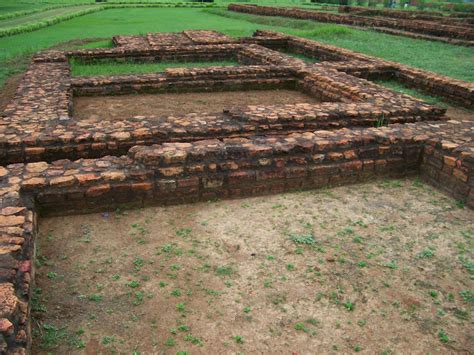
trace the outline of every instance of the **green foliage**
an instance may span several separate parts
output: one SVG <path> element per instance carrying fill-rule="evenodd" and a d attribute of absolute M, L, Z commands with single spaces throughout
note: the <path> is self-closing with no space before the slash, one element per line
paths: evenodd
<path fill-rule="evenodd" d="M 221 266 L 216 268 L 216 274 L 220 276 L 225 276 L 232 275 L 234 271 L 232 267 L 232 266 L 227 265 L 225 266 Z"/>
<path fill-rule="evenodd" d="M 451 340 L 449 336 L 447 335 L 443 329 L 441 329 L 438 333 L 438 337 L 441 342 L 446 344 L 447 343 L 451 342 Z"/>
<path fill-rule="evenodd" d="M 353 311 L 355 307 L 355 304 L 354 303 L 350 301 L 347 301 L 343 303 L 343 306 L 349 311 Z"/>
<path fill-rule="evenodd" d="M 376 83 L 394 91 L 400 93 L 408 95 L 422 100 L 426 102 L 431 104 L 435 104 L 446 108 L 446 104 L 439 98 L 427 95 L 416 89 L 409 88 L 404 84 L 396 80 L 380 80 L 376 81 Z"/>
<path fill-rule="evenodd" d="M 103 296 L 95 294 L 93 294 L 88 297 L 89 300 L 95 302 L 99 302 L 103 300 Z"/>
<path fill-rule="evenodd" d="M 463 290 L 459 292 L 460 295 L 463 300 L 470 303 L 474 303 L 474 291 L 472 290 Z"/>
<path fill-rule="evenodd" d="M 56 326 L 48 324 L 43 324 L 42 328 L 41 343 L 41 348 L 46 349 L 52 349 L 57 347 L 63 339 L 64 340 L 67 336 L 65 328 L 57 328 Z"/>
<path fill-rule="evenodd" d="M 293 242 L 297 244 L 301 244 L 312 245 L 316 243 L 316 241 L 312 235 L 304 235 L 292 234 L 291 233 L 290 238 Z"/>

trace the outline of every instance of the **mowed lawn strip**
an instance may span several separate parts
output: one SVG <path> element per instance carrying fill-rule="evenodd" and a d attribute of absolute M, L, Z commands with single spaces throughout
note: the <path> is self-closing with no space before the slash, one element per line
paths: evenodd
<path fill-rule="evenodd" d="M 200 62 L 186 62 L 170 61 L 154 63 L 121 62 L 113 61 L 103 61 L 90 64 L 85 64 L 77 60 L 72 60 L 72 76 L 88 76 L 109 75 L 132 74 L 150 73 L 157 72 L 162 72 L 168 68 L 173 68 L 184 67 L 193 68 L 215 66 L 229 66 L 238 65 L 238 61 L 222 61 Z"/>

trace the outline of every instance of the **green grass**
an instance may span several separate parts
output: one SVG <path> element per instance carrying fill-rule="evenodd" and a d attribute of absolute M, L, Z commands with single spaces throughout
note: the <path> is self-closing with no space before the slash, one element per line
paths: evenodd
<path fill-rule="evenodd" d="M 214 29 L 232 36 L 249 36 L 257 29 L 266 29 L 284 32 L 355 50 L 386 59 L 396 61 L 464 80 L 474 81 L 474 72 L 471 64 L 474 60 L 474 49 L 446 44 L 392 36 L 376 32 L 351 29 L 332 24 L 324 24 L 308 21 L 248 15 L 229 12 L 217 9 L 179 8 L 129 8 L 125 9 L 110 9 L 71 19 L 36 31 L 0 38 L 0 85 L 2 85 L 8 76 L 24 70 L 28 62 L 28 57 L 35 52 L 70 40 L 92 38 L 108 38 L 118 34 L 144 34 L 148 32 L 170 32 L 188 29 Z"/>
<path fill-rule="evenodd" d="M 105 61 L 89 64 L 85 64 L 76 60 L 71 60 L 72 74 L 74 76 L 89 76 L 108 75 L 131 74 L 151 73 L 156 72 L 161 72 L 168 68 L 186 67 L 193 68 L 215 66 L 227 66 L 238 65 L 238 62 L 234 61 L 195 62 L 182 62 L 174 61 L 151 63 L 121 62 L 113 61 Z"/>
<path fill-rule="evenodd" d="M 80 45 L 72 46 L 76 49 L 82 49 L 101 48 L 109 48 L 113 47 L 113 43 L 111 39 L 98 39 Z"/>
<path fill-rule="evenodd" d="M 422 100 L 426 102 L 431 104 L 435 104 L 442 107 L 447 107 L 448 105 L 440 99 L 423 93 L 416 89 L 410 88 L 400 82 L 396 80 L 380 80 L 375 82 L 376 83 L 397 92 L 409 95 Z"/>
<path fill-rule="evenodd" d="M 439 42 L 420 40 L 374 32 L 370 30 L 362 30 L 331 24 L 323 24 L 314 21 L 291 19 L 281 17 L 261 16 L 235 13 L 220 9 L 206 9 L 205 11 L 225 18 L 269 26 L 286 27 L 285 32 L 292 34 L 345 48 L 369 55 L 410 65 L 419 68 L 435 72 L 465 81 L 474 82 L 474 72 L 471 67 L 474 60 L 474 49 L 470 47 L 456 46 Z"/>

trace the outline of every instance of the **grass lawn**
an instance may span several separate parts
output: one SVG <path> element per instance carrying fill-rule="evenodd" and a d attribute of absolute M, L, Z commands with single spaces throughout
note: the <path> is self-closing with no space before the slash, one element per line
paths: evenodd
<path fill-rule="evenodd" d="M 447 107 L 447 104 L 439 98 L 432 96 L 426 94 L 416 89 L 408 87 L 402 83 L 398 81 L 393 79 L 394 80 L 380 80 L 374 81 L 378 84 L 388 88 L 394 91 L 412 96 L 422 100 L 428 103 L 438 105 L 442 107 Z"/>
<path fill-rule="evenodd" d="M 95 38 L 106 38 L 118 34 L 144 34 L 148 32 L 161 32 L 180 31 L 187 29 L 214 29 L 233 36 L 249 36 L 257 29 L 268 29 L 297 35 L 411 65 L 468 81 L 474 81 L 474 72 L 471 67 L 474 60 L 474 49 L 440 43 L 398 37 L 369 31 L 350 29 L 340 26 L 309 21 L 257 16 L 233 13 L 218 9 L 176 8 L 128 8 L 126 9 L 111 9 L 75 18 L 37 31 L 0 38 L 0 85 L 2 85 L 8 76 L 24 70 L 28 62 L 28 56 L 37 51 L 43 49 L 76 39 Z"/>
<path fill-rule="evenodd" d="M 113 61 L 105 61 L 89 64 L 85 64 L 76 60 L 71 60 L 72 68 L 72 76 L 87 76 L 108 75 L 131 74 L 150 73 L 163 71 L 168 68 L 187 67 L 193 68 L 215 66 L 227 66 L 238 65 L 238 62 L 229 60 L 225 61 L 197 62 L 182 62 L 174 61 L 154 63 L 119 62 Z"/>

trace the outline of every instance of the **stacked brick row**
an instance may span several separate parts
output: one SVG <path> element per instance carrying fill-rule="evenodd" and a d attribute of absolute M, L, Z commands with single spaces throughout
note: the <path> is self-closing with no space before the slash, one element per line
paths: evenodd
<path fill-rule="evenodd" d="M 296 84 L 296 79 L 285 67 L 267 66 L 226 66 L 222 67 L 212 67 L 188 69 L 184 68 L 168 69 L 163 73 L 136 75 L 125 75 L 90 78 L 76 78 L 72 80 L 73 91 L 75 95 L 85 96 L 90 95 L 114 95 L 136 93 L 183 92 L 200 91 L 224 91 L 275 88 L 294 88 Z"/>
<path fill-rule="evenodd" d="M 288 41 L 287 48 L 307 55 L 334 61 L 321 63 L 324 67 L 332 68 L 358 76 L 374 79 L 394 77 L 400 80 L 409 86 L 414 87 L 433 95 L 443 97 L 450 101 L 469 108 L 474 106 L 474 83 L 467 82 L 455 79 L 431 72 L 418 69 L 394 62 L 383 60 L 344 49 L 310 40 L 288 35 L 286 36 Z M 269 31 L 256 31 L 255 36 L 271 37 L 273 34 L 281 38 L 282 34 Z"/>
<path fill-rule="evenodd" d="M 164 74 L 157 74 L 71 79 L 67 59 L 73 52 L 46 52 L 35 58 L 3 120 L 0 140 L 3 160 L 15 162 L 0 169 L 0 353 L 26 354 L 31 346 L 30 300 L 34 278 L 34 239 L 37 226 L 37 210 L 52 214 L 60 214 L 109 209 L 124 205 L 135 206 L 189 202 L 220 197 L 234 197 L 353 183 L 381 176 L 400 177 L 419 173 L 429 181 L 474 208 L 474 150 L 472 122 L 409 122 L 442 119 L 444 111 L 345 73 L 341 66 L 345 62 L 353 73 L 361 65 L 360 72 L 383 69 L 385 64 L 361 55 L 333 50 L 342 59 L 330 65 L 322 63 L 311 65 L 257 45 L 300 45 L 296 38 L 269 33 L 241 44 L 219 44 L 220 51 L 247 49 L 239 58 L 259 66 L 167 70 Z M 91 123 L 75 121 L 68 113 L 72 92 L 121 93 L 131 90 L 142 92 L 151 84 L 188 87 L 199 81 L 205 87 L 214 81 L 233 87 L 238 82 L 247 84 L 250 79 L 277 86 L 290 84 L 322 99 L 335 101 L 312 105 L 305 103 L 290 105 L 254 106 L 230 108 L 220 113 L 196 113 L 178 117 L 132 118 L 124 121 Z M 146 51 L 136 38 L 129 42 L 121 38 L 121 48 L 78 52 L 91 60 L 96 57 L 146 55 Z M 184 51 L 183 46 L 160 46 L 159 42 L 152 54 Z M 198 40 L 219 41 L 224 39 L 212 33 L 202 32 Z M 210 47 L 192 44 L 189 49 L 205 56 Z M 380 118 L 390 119 L 389 126 L 374 129 Z M 329 50 L 316 43 L 313 52 Z M 58 160 L 64 158 L 76 159 L 84 156 L 98 159 Z M 304 48 L 310 48 L 312 43 L 303 42 Z M 23 163 L 33 160 L 48 160 L 34 163 Z"/>
<path fill-rule="evenodd" d="M 146 50 L 151 48 L 149 41 L 146 37 L 142 36 L 113 36 L 112 39 L 113 45 L 116 47 L 120 47 L 124 48 L 128 47 L 130 48 Z"/>
<path fill-rule="evenodd" d="M 2 114 L 2 125 L 7 127 L 18 125 L 22 127 L 26 130 L 34 130 L 37 125 L 52 120 L 67 120 L 71 111 L 71 104 L 72 94 L 70 75 L 70 69 L 67 62 L 43 62 L 41 61 L 32 63 L 24 75 L 24 79 L 19 84 L 16 94 L 11 102 L 7 105 Z M 0 133 L 0 141 L 4 140 L 11 141 L 12 137 L 5 136 Z"/>
<path fill-rule="evenodd" d="M 365 17 L 307 10 L 295 8 L 274 7 L 251 5 L 229 4 L 228 10 L 233 11 L 268 16 L 279 16 L 333 23 L 357 26 L 382 27 L 391 28 L 418 33 L 434 36 L 461 39 L 468 41 L 474 41 L 474 31 L 470 26 L 450 25 L 441 24 L 433 22 L 417 20 L 395 19 L 372 17 Z"/>
<path fill-rule="evenodd" d="M 106 94 L 135 93 L 165 90 L 230 90 L 254 88 L 299 88 L 309 94 L 325 100 L 347 102 L 335 105 L 305 105 L 299 107 L 300 117 L 292 115 L 293 122 L 275 122 L 272 126 L 256 125 L 254 119 L 249 123 L 246 115 L 237 120 L 234 111 L 195 114 L 178 117 L 146 117 L 110 122 L 104 121 L 96 123 L 69 121 L 53 117 L 36 126 L 32 123 L 26 131 L 22 122 L 11 120 L 6 129 L 2 155 L 4 162 L 51 160 L 62 158 L 98 157 L 102 154 L 124 154 L 132 145 L 159 143 L 169 141 L 193 141 L 214 135 L 218 137 L 246 136 L 257 133 L 283 134 L 296 131 L 353 126 L 375 125 L 382 119 L 384 123 L 407 122 L 442 118 L 445 112 L 406 96 L 395 94 L 376 85 L 334 70 L 322 68 L 300 68 L 271 66 L 260 66 L 187 69 L 172 69 L 163 74 L 128 75 L 124 76 L 73 79 L 72 84 L 74 94 Z M 359 108 L 347 104 L 352 100 L 373 102 Z M 258 108 L 273 117 L 272 110 L 281 114 L 282 108 Z M 282 109 L 293 112 L 291 105 Z M 37 113 L 42 120 L 47 117 Z"/>
<path fill-rule="evenodd" d="M 123 46 L 115 48 L 87 49 L 62 52 L 68 57 L 73 57 L 85 63 L 93 61 L 108 60 L 132 60 L 138 62 L 180 61 L 184 62 L 189 61 L 211 61 L 233 59 L 240 48 L 239 44 L 213 44 L 209 45 L 181 45 L 165 46 L 150 48 Z"/>
<path fill-rule="evenodd" d="M 423 40 L 435 41 L 447 43 L 455 45 L 460 45 L 468 47 L 474 46 L 474 41 L 469 41 L 460 39 L 434 36 L 418 33 L 406 31 L 383 27 L 371 27 L 371 31 L 372 30 L 392 35 L 409 37 L 411 38 Z"/>
<path fill-rule="evenodd" d="M 349 13 L 356 14 L 360 16 L 377 16 L 402 19 L 413 19 L 429 21 L 436 21 L 437 23 L 457 25 L 459 24 L 463 25 L 467 25 L 470 23 L 468 18 L 457 18 L 455 13 L 453 16 L 446 16 L 441 13 L 431 13 L 424 11 L 412 11 L 388 9 L 377 9 L 364 7 L 344 6 L 339 6 L 338 11 L 341 13 Z"/>

